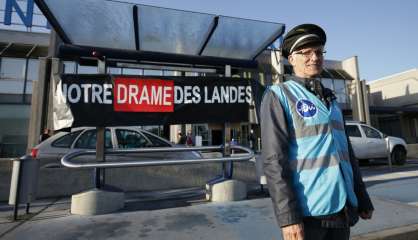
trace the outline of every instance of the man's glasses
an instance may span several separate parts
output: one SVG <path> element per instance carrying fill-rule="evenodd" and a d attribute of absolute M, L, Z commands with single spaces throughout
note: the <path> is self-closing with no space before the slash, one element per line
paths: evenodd
<path fill-rule="evenodd" d="M 299 51 L 293 53 L 295 54 L 299 54 L 305 57 L 306 58 L 311 58 L 313 55 L 314 54 L 319 57 L 323 57 L 325 54 L 327 52 L 321 49 L 315 49 L 317 50 L 313 50 Z"/>

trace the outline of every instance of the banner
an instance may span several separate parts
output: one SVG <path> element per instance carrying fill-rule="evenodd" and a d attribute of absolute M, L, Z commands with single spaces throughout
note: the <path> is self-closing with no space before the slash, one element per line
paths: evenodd
<path fill-rule="evenodd" d="M 60 78 L 54 98 L 54 120 L 55 130 L 66 127 L 89 126 L 111 126 L 181 124 L 188 123 L 243 122 L 248 121 L 250 105 L 254 103 L 254 88 L 250 83 L 254 85 L 255 81 L 249 79 L 217 77 L 178 77 L 98 75 L 90 75 L 62 74 Z M 65 106 L 70 109 L 64 111 Z"/>

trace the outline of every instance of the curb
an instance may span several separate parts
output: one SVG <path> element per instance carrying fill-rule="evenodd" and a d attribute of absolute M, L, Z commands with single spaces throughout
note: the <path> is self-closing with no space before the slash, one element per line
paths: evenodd
<path fill-rule="evenodd" d="M 352 240 L 417 240 L 418 238 L 418 224 L 414 224 L 412 225 L 404 226 L 390 229 L 386 229 L 381 231 L 375 232 L 359 235 L 353 237 Z"/>

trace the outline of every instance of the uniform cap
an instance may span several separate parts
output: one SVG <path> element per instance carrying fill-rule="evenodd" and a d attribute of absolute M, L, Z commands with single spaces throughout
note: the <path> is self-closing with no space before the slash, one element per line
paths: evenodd
<path fill-rule="evenodd" d="M 306 45 L 310 44 L 314 44 L 325 45 L 326 41 L 326 35 L 324 30 L 320 27 L 314 24 L 303 24 L 295 27 L 288 32 L 284 38 L 282 46 L 282 55 L 286 58 L 294 51 Z"/>

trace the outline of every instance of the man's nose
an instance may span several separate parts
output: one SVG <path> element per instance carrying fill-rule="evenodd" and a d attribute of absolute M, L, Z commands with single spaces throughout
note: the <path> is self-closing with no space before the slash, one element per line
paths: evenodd
<path fill-rule="evenodd" d="M 315 52 L 312 52 L 311 56 L 311 60 L 316 60 L 320 59 L 319 53 L 318 53 L 314 51 Z"/>

